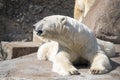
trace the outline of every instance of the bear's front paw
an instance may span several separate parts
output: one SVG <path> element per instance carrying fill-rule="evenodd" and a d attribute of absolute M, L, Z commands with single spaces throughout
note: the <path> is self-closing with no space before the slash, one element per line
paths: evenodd
<path fill-rule="evenodd" d="M 91 74 L 103 74 L 109 71 L 105 68 L 103 67 L 99 67 L 95 66 L 97 67 L 91 67 L 89 71 Z"/>
<path fill-rule="evenodd" d="M 72 75 L 79 75 L 80 74 L 76 68 L 72 67 L 73 68 L 61 69 L 63 70 L 58 69 L 58 70 L 53 69 L 53 71 L 58 73 L 59 74 L 63 76 Z"/>
<path fill-rule="evenodd" d="M 59 73 L 64 76 L 71 75 L 79 75 L 80 74 L 77 69 L 68 69 L 70 70 L 65 70 L 61 72 Z"/>
<path fill-rule="evenodd" d="M 77 71 L 79 70 L 73 69 L 67 71 L 70 73 L 68 74 L 73 75 L 78 75 L 81 74 Z"/>
<path fill-rule="evenodd" d="M 44 55 L 37 55 L 37 59 L 40 60 L 47 60 L 46 56 Z"/>

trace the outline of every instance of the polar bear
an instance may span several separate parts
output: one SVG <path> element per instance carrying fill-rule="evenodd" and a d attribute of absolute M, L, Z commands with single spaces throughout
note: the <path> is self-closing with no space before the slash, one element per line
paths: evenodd
<path fill-rule="evenodd" d="M 81 22 L 88 12 L 92 6 L 94 4 L 95 0 L 75 0 L 74 13 L 74 17 L 75 19 L 80 21 Z"/>
<path fill-rule="evenodd" d="M 110 63 L 109 59 L 107 55 L 114 56 L 114 48 L 112 43 L 102 41 L 98 39 L 97 41 L 96 38 L 94 34 L 87 26 L 72 18 L 66 16 L 58 15 L 52 15 L 54 16 L 49 16 L 44 18 L 38 22 L 34 25 L 35 27 L 36 34 L 40 36 L 48 39 L 53 41 L 45 43 L 41 46 L 40 47 L 37 53 L 37 55 L 38 59 L 43 60 L 49 60 L 53 62 L 53 71 L 56 72 L 61 75 L 75 75 L 80 73 L 78 71 L 73 64 L 78 62 L 81 63 L 81 61 L 87 60 L 88 61 L 91 63 L 90 72 L 90 73 L 94 74 L 98 74 L 105 73 L 111 70 L 112 67 Z M 113 52 L 113 53 L 110 52 L 112 48 Z M 104 43 L 106 44 L 104 47 Z M 112 54 L 113 54 L 113 55 L 109 55 Z M 112 47 L 109 47 L 110 46 Z"/>

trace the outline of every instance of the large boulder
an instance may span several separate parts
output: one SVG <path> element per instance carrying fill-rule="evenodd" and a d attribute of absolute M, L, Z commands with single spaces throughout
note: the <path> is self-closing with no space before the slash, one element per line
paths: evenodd
<path fill-rule="evenodd" d="M 90 27 L 92 29 L 93 29 L 97 37 L 102 39 L 116 43 L 120 43 L 120 0 L 96 0 L 94 4 L 91 8 L 90 10 L 84 19 L 83 22 L 84 23 Z"/>

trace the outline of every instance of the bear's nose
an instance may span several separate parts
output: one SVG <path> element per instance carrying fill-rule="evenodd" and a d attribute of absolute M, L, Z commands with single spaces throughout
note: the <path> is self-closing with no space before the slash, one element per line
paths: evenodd
<path fill-rule="evenodd" d="M 33 24 L 32 28 L 35 29 L 35 26 Z"/>
<path fill-rule="evenodd" d="M 37 33 L 39 35 L 40 35 L 44 32 L 42 30 L 38 30 Z"/>

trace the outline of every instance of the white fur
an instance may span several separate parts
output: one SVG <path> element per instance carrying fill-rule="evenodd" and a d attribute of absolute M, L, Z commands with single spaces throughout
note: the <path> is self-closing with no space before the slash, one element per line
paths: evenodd
<path fill-rule="evenodd" d="M 36 25 L 36 32 L 38 32 L 40 30 L 44 31 L 40 34 L 38 35 L 51 40 L 58 41 L 56 42 L 49 42 L 42 45 L 39 49 L 37 55 L 39 60 L 46 59 L 51 60 L 53 63 L 53 71 L 56 72 L 61 75 L 68 75 L 79 74 L 79 73 L 76 68 L 72 65 L 74 62 L 78 62 L 79 58 L 81 57 L 89 61 L 90 61 L 91 64 L 90 73 L 95 74 L 105 73 L 109 71 L 112 68 L 108 58 L 105 53 L 107 49 L 108 55 L 109 55 L 113 54 L 110 51 L 114 48 L 112 43 L 102 41 L 98 39 L 96 42 L 96 38 L 92 31 L 85 25 L 72 18 L 66 16 L 54 15 L 52 16 L 50 16 L 46 17 L 34 25 L 35 27 Z"/>
<path fill-rule="evenodd" d="M 113 43 L 106 41 L 102 41 L 104 40 L 97 39 L 97 41 L 102 50 L 105 52 L 108 57 L 112 57 L 115 56 L 115 47 Z"/>
<path fill-rule="evenodd" d="M 41 46 L 39 48 L 37 52 L 37 58 L 40 60 L 48 60 L 52 61 L 53 60 L 55 55 L 57 54 L 58 50 L 58 43 L 54 41 L 50 42 L 47 42 Z"/>

